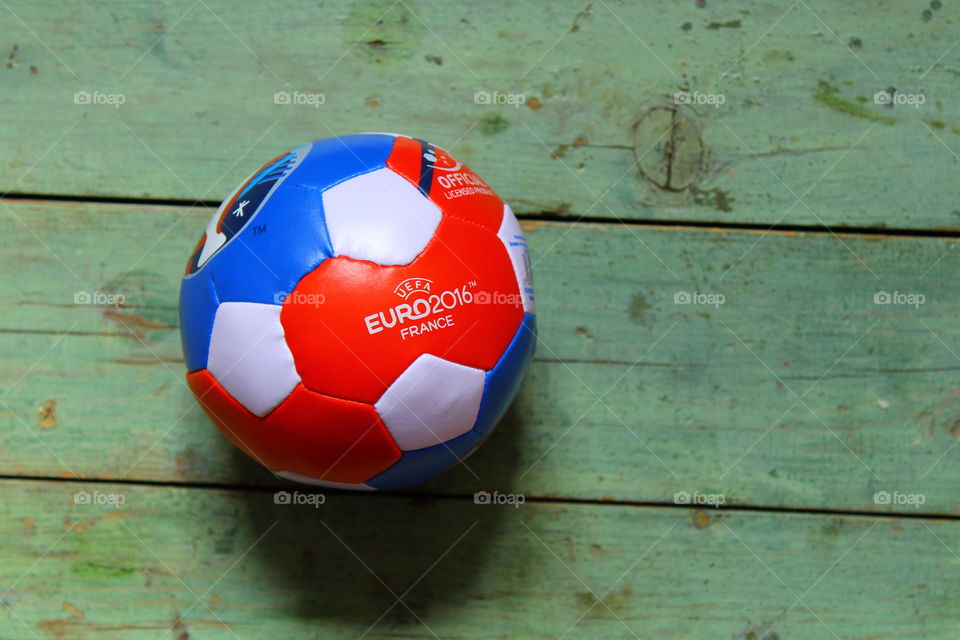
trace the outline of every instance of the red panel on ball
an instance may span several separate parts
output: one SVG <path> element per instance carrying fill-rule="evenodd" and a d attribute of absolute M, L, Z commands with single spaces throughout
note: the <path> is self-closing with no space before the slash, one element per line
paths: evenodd
<path fill-rule="evenodd" d="M 361 483 L 389 467 L 400 458 L 401 453 L 371 405 L 321 395 L 298 385 L 287 399 L 264 418 L 259 418 L 244 408 L 205 369 L 187 374 L 188 384 L 215 425 L 227 438 L 253 458 L 274 471 L 291 471 L 314 478 L 341 483 Z"/>
<path fill-rule="evenodd" d="M 388 168 L 399 174 L 416 186 L 428 189 L 429 197 L 445 213 L 479 225 L 497 234 L 502 220 L 504 203 L 482 179 L 444 150 L 405 136 L 398 136 L 386 164 Z"/>
<path fill-rule="evenodd" d="M 294 291 L 284 301 L 280 320 L 304 386 L 320 393 L 371 403 L 377 401 L 384 391 L 416 358 L 425 353 L 478 369 L 490 369 L 497 363 L 523 319 L 523 309 L 513 268 L 501 241 L 495 234 L 445 214 L 427 248 L 408 266 L 383 266 L 342 256 L 328 259 L 300 281 Z"/>

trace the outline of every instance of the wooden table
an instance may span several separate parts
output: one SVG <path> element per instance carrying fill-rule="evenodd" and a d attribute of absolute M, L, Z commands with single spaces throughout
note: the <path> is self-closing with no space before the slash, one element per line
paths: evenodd
<path fill-rule="evenodd" d="M 786 1 L 555 2 L 391 0 L 264 3 L 188 0 L 97 3 L 0 1 L 0 238 L 0 442 L 1 638 L 699 638 L 957 638 L 960 634 L 960 319 L 960 181 L 957 176 L 960 135 L 958 12 L 954 3 Z M 274 504 L 277 480 L 238 453 L 210 425 L 185 387 L 177 324 L 177 289 L 185 260 L 220 197 L 265 159 L 306 140 L 367 130 L 401 131 L 445 145 L 487 179 L 523 218 L 533 256 L 541 334 L 536 361 L 511 412 L 492 439 L 466 464 L 410 492 L 371 496 L 328 491 L 319 507 Z M 522 505 L 477 505 L 472 496 L 481 490 L 522 496 Z"/>

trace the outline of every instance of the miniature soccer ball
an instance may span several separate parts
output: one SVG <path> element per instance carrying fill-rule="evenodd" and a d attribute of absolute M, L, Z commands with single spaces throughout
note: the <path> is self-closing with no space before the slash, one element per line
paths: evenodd
<path fill-rule="evenodd" d="M 296 481 L 341 488 L 388 489 L 421 483 L 468 456 L 490 433 L 513 398 L 533 354 L 536 338 L 535 308 L 526 240 L 512 211 L 483 180 L 441 148 L 407 136 L 373 133 L 318 140 L 279 155 L 242 183 L 220 206 L 190 257 L 180 291 L 181 332 L 189 386 L 215 425 L 240 449 L 278 475 Z"/>

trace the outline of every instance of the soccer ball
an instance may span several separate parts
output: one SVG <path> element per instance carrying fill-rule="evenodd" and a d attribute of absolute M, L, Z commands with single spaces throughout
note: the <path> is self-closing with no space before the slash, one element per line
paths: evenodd
<path fill-rule="evenodd" d="M 221 204 L 189 259 L 180 294 L 181 333 L 189 386 L 212 421 L 234 444 L 279 476 L 302 482 L 340 488 L 387 489 L 422 483 L 466 457 L 487 437 L 508 406 L 533 355 L 536 339 L 535 307 L 526 242 L 514 214 L 482 179 L 438 146 L 410 137 L 381 132 L 317 140 L 276 157 L 247 179 Z"/>

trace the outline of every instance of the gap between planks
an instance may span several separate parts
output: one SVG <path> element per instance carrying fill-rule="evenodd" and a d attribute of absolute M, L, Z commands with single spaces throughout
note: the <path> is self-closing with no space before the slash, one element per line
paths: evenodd
<path fill-rule="evenodd" d="M 516 214 L 519 219 L 534 222 L 574 223 L 588 225 L 617 225 L 635 227 L 650 227 L 664 229 L 699 229 L 719 231 L 739 231 L 747 233 L 776 233 L 790 235 L 799 233 L 815 235 L 832 235 L 849 237 L 864 236 L 874 238 L 916 237 L 923 238 L 960 239 L 960 229 L 917 229 L 893 227 L 869 227 L 861 226 L 769 224 L 716 220 L 694 220 L 650 218 L 635 218 L 623 219 L 612 216 L 592 216 L 588 218 L 558 211 L 543 211 L 534 213 Z M 57 195 L 33 193 L 7 193 L 0 196 L 0 201 L 23 202 L 86 204 L 102 204 L 128 206 L 157 206 L 217 209 L 221 203 L 214 200 L 128 198 L 120 197 Z"/>
<path fill-rule="evenodd" d="M 721 506 L 717 507 L 666 502 L 543 496 L 525 495 L 525 500 L 534 503 L 632 507 L 652 509 L 679 509 L 692 511 L 750 512 L 781 514 L 815 515 L 833 517 L 856 517 L 893 520 L 903 519 L 940 521 L 960 521 L 960 514 L 955 515 L 930 512 L 873 512 L 869 511 L 750 505 Z M 143 487 L 227 491 L 236 491 L 250 493 L 270 493 L 295 487 L 300 493 L 347 495 L 361 495 L 352 491 L 303 485 L 267 485 L 189 482 L 170 482 L 101 478 L 69 478 L 49 476 L 24 476 L 0 474 L 0 482 L 13 481 L 48 483 L 53 482 L 67 484 L 139 486 Z M 471 500 L 474 496 L 463 494 L 449 494 L 395 490 L 375 492 L 371 495 L 393 499 Z"/>

